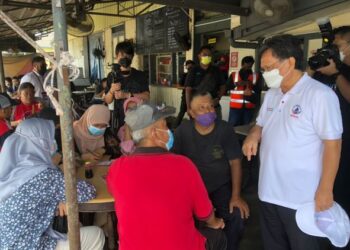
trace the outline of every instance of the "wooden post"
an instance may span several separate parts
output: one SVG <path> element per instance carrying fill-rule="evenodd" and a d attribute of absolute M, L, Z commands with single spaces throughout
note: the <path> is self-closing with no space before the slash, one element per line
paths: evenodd
<path fill-rule="evenodd" d="M 68 77 L 69 73 L 67 67 L 62 68 L 63 80 L 58 73 L 57 76 L 58 86 L 60 90 L 59 95 L 59 101 L 64 113 L 60 118 L 60 123 L 62 131 L 62 139 L 63 159 L 65 182 L 66 202 L 68 213 L 68 232 L 69 246 L 70 250 L 80 250 L 80 229 L 78 212 L 77 195 L 76 174 L 73 137 L 72 119 L 71 96 L 70 83 Z M 53 0 L 52 3 L 53 21 L 54 29 L 55 53 L 55 57 L 59 60 L 62 51 L 68 51 L 67 28 L 66 19 L 65 0 Z"/>

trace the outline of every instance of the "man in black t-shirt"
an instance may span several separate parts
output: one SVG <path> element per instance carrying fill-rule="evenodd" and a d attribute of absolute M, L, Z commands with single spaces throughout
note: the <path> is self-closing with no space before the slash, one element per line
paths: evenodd
<path fill-rule="evenodd" d="M 189 110 L 189 101 L 191 97 L 194 92 L 209 92 L 214 100 L 214 105 L 219 119 L 221 119 L 221 108 L 219 102 L 221 98 L 225 93 L 226 85 L 225 87 L 226 82 L 223 74 L 217 66 L 212 65 L 212 54 L 210 46 L 206 45 L 201 47 L 198 56 L 200 65 L 194 66 L 188 74 L 186 78 L 185 84 L 186 96 L 187 110 Z"/>
<path fill-rule="evenodd" d="M 348 214 L 350 217 L 350 190 L 349 186 L 350 180 L 350 105 L 350 26 L 343 26 L 338 28 L 334 29 L 335 38 L 334 43 L 338 48 L 340 52 L 340 61 L 336 64 L 333 59 L 328 59 L 329 65 L 321 68 L 314 72 L 310 72 L 313 74 L 313 78 L 333 88 L 338 96 L 341 110 L 343 126 L 342 145 L 340 162 L 338 171 L 334 186 L 334 200 L 340 204 Z M 347 247 L 350 248 L 350 242 Z"/>
<path fill-rule="evenodd" d="M 175 138 L 173 152 L 188 157 L 194 162 L 202 177 L 208 191 L 211 200 L 216 210 L 216 215 L 225 220 L 225 226 L 224 230 L 227 237 L 228 245 L 228 250 L 238 249 L 238 244 L 243 228 L 243 218 L 249 217 L 249 209 L 246 203 L 240 196 L 241 176 L 241 149 L 234 131 L 232 127 L 227 122 L 216 119 L 216 115 L 214 107 L 214 101 L 208 92 L 198 92 L 192 96 L 190 103 L 190 107 L 188 111 L 193 119 L 190 121 L 183 121 L 181 125 L 175 130 Z"/>
<path fill-rule="evenodd" d="M 114 64 L 113 67 L 112 72 L 109 73 L 107 77 L 107 86 L 104 99 L 107 104 L 114 102 L 114 108 L 112 117 L 111 122 L 113 132 L 116 133 L 119 128 L 124 124 L 124 120 L 125 116 L 123 108 L 123 104 L 126 99 L 132 96 L 134 96 L 147 101 L 150 97 L 148 81 L 144 72 L 135 69 L 131 67 L 132 60 L 134 56 L 134 50 L 132 42 L 125 41 L 117 44 L 115 53 L 116 57 L 117 64 Z"/>

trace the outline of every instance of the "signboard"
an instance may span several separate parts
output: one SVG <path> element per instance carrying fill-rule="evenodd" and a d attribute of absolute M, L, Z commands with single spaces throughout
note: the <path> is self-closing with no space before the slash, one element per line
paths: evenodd
<path fill-rule="evenodd" d="M 181 8 L 165 7 L 151 12 L 144 15 L 138 16 L 136 19 L 136 50 L 138 54 L 158 53 L 165 52 L 173 52 L 182 51 L 182 49 L 177 42 L 174 37 L 174 33 L 177 32 L 181 35 L 185 35 L 189 32 L 188 25 L 188 17 Z"/>
<path fill-rule="evenodd" d="M 237 68 L 238 66 L 238 52 L 231 52 L 230 61 L 230 67 L 233 68 Z"/>

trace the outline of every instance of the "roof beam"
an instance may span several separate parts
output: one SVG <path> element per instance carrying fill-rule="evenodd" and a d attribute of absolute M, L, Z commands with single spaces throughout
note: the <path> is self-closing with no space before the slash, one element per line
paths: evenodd
<path fill-rule="evenodd" d="M 11 6 L 25 8 L 38 9 L 42 9 L 51 10 L 51 5 L 45 4 L 35 4 L 27 2 L 9 1 L 4 1 L 3 4 L 3 6 Z"/>
<path fill-rule="evenodd" d="M 203 10 L 224 13 L 230 14 L 232 15 L 247 16 L 251 13 L 249 8 L 244 8 L 237 6 L 233 4 L 228 1 L 227 3 L 216 2 L 208 0 L 143 0 L 143 2 L 155 3 L 164 5 L 177 7 L 194 9 L 199 10 Z"/>
<path fill-rule="evenodd" d="M 87 14 L 94 15 L 106 16 L 119 17 L 132 18 L 136 17 L 131 15 L 116 14 L 108 13 L 92 12 L 87 12 Z"/>

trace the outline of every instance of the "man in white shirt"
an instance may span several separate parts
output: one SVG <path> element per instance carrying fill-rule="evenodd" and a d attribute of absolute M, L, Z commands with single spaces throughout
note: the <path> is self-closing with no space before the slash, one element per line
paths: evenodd
<path fill-rule="evenodd" d="M 281 35 L 267 40 L 261 50 L 261 66 L 266 84 L 270 89 L 266 95 L 255 126 L 250 132 L 243 145 L 243 151 L 249 160 L 256 154 L 259 142 L 261 142 L 260 151 L 259 198 L 261 202 L 261 228 L 265 249 L 272 250 L 315 250 L 320 248 L 317 238 L 303 233 L 296 224 L 295 215 L 296 209 L 305 203 L 315 201 L 315 211 L 323 211 L 331 207 L 333 203 L 333 184 L 338 169 L 341 147 L 342 123 L 338 99 L 334 92 L 325 85 L 311 78 L 301 71 L 303 58 L 303 52 L 298 39 L 290 35 Z"/>
<path fill-rule="evenodd" d="M 44 76 L 46 72 L 47 66 L 45 60 L 45 58 L 41 56 L 37 56 L 32 59 L 32 62 L 33 70 L 22 77 L 20 84 L 27 82 L 31 83 L 34 86 L 35 90 L 35 97 L 42 98 L 44 97 L 43 94 L 45 92 L 43 87 L 44 79 L 43 75 Z"/>

